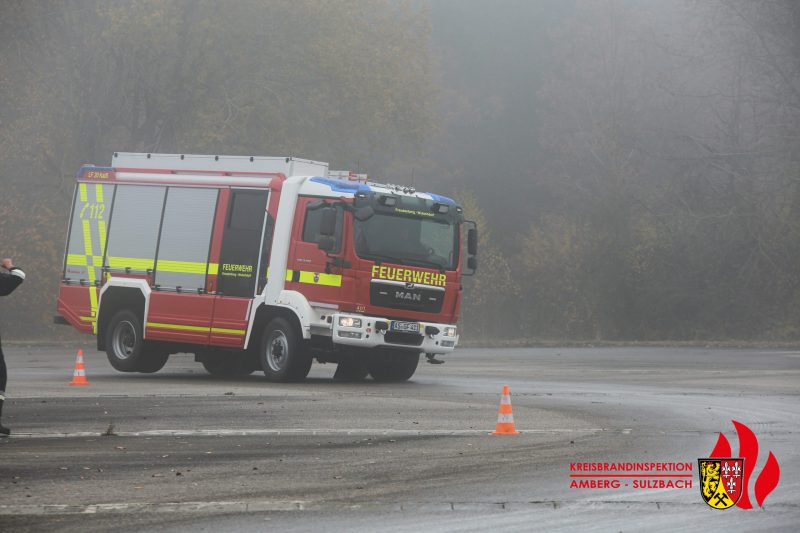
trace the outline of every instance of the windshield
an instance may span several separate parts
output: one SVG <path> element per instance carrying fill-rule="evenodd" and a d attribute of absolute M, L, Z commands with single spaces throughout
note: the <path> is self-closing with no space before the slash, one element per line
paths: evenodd
<path fill-rule="evenodd" d="M 450 223 L 436 220 L 389 215 L 377 213 L 365 221 L 355 221 L 355 240 L 356 252 L 361 258 L 446 270 L 454 270 L 457 266 L 459 253 L 456 226 Z"/>

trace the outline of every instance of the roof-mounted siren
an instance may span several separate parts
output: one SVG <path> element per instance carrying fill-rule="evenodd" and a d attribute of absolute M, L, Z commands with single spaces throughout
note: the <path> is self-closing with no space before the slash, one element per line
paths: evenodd
<path fill-rule="evenodd" d="M 360 183 L 366 183 L 368 179 L 368 174 L 358 174 L 351 171 L 339 171 L 333 170 L 328 172 L 328 177 L 331 178 Z"/>

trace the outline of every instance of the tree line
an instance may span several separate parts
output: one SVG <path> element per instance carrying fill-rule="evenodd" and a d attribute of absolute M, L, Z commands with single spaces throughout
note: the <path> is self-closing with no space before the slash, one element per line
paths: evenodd
<path fill-rule="evenodd" d="M 551 54 L 535 87 L 536 110 L 529 117 L 538 124 L 528 167 L 505 165 L 490 187 L 474 178 L 479 197 L 523 196 L 529 209 L 484 211 L 490 226 L 511 218 L 516 227 L 505 230 L 505 239 L 486 241 L 483 269 L 474 285 L 480 305 L 466 309 L 465 320 L 484 335 L 516 338 L 641 340 L 798 339 L 800 330 L 800 3 L 788 1 L 730 1 L 692 3 L 582 2 L 546 32 Z"/>
<path fill-rule="evenodd" d="M 291 0 L 219 2 L 208 0 L 63 0 L 2 0 L 0 12 L 0 255 L 13 257 L 30 271 L 28 288 L 4 303 L 4 331 L 17 339 L 64 335 L 49 323 L 54 312 L 75 171 L 84 163 L 108 164 L 113 151 L 294 155 L 322 160 L 384 180 L 455 195 L 481 229 L 479 275 L 464 281 L 462 329 L 466 338 L 647 340 L 798 339 L 800 330 L 800 6 L 791 0 L 723 0 L 646 3 L 633 0 L 508 2 L 502 10 L 477 0 L 337 1 Z"/>

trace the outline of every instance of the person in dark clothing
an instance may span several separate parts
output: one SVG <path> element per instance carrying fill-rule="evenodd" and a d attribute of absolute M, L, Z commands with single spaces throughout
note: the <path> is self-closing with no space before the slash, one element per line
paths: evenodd
<path fill-rule="evenodd" d="M 25 279 L 25 273 L 19 268 L 14 266 L 12 259 L 6 258 L 0 264 L 0 292 L 0 296 L 4 296 L 9 294 L 17 288 Z M 3 406 L 5 398 L 5 389 L 7 381 L 7 370 L 2 349 L 2 344 L 0 339 L 0 418 L 1 420 Z M 10 430 L 2 425 L 0 421 L 0 436 L 6 436 L 10 434 Z"/>

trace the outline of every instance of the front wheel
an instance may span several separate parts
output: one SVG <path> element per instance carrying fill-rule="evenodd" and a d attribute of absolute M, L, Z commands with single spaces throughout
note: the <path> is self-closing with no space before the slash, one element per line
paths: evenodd
<path fill-rule="evenodd" d="M 275 318 L 269 322 L 262 335 L 261 345 L 259 356 L 261 366 L 266 376 L 270 381 L 283 382 L 302 381 L 307 376 L 312 364 L 312 358 L 298 332 L 289 321 L 282 318 Z"/>
<path fill-rule="evenodd" d="M 374 380 L 384 382 L 394 382 L 405 381 L 411 378 L 415 372 L 419 363 L 420 355 L 418 352 L 385 348 L 375 349 L 372 356 L 367 359 L 367 367 Z"/>
<path fill-rule="evenodd" d="M 352 351 L 342 353 L 334 375 L 334 380 L 349 381 L 361 381 L 365 379 L 369 373 L 369 371 L 365 363 L 367 357 L 360 351 L 350 350 Z"/>

